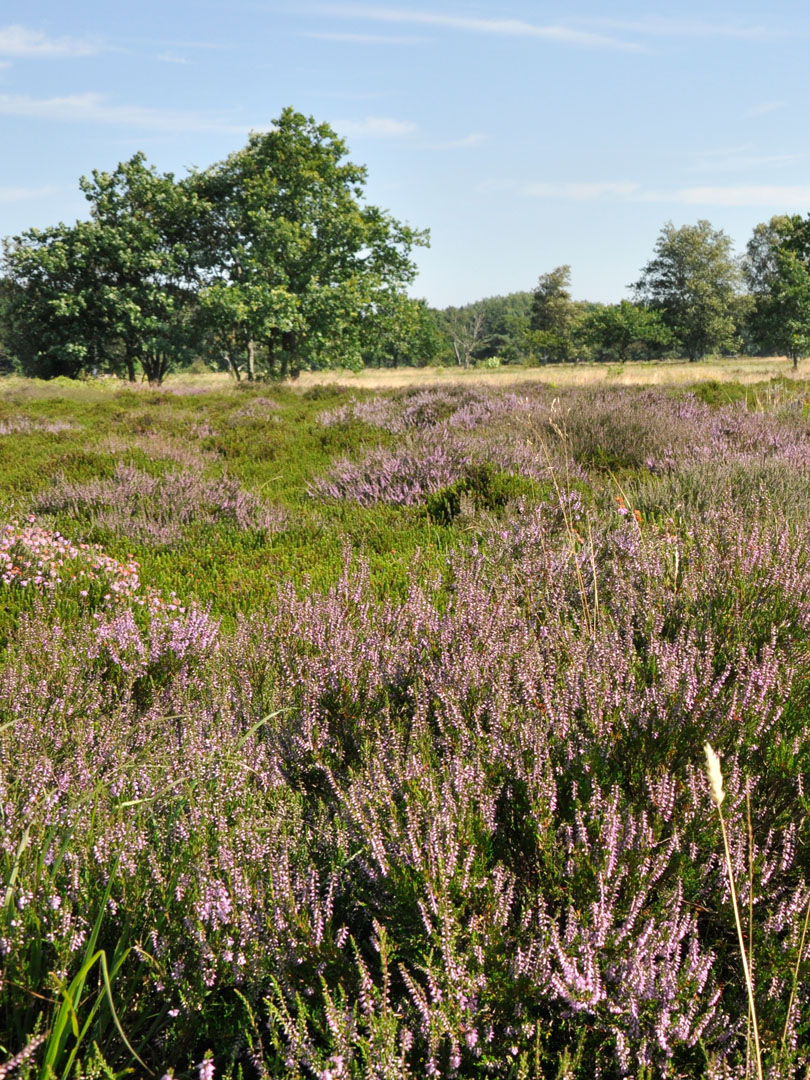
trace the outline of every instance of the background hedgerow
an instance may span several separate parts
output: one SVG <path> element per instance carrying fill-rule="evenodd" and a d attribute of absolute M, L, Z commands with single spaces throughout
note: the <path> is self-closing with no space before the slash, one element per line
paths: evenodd
<path fill-rule="evenodd" d="M 28 432 L 48 473 L 20 461 L 3 544 L 9 559 L 29 558 L 34 590 L 4 576 L 0 673 L 1 1044 L 10 1057 L 34 1046 L 19 1074 L 116 1075 L 142 1061 L 157 1074 L 193 1075 L 210 1050 L 217 1075 L 315 1078 L 745 1077 L 747 1003 L 721 846 L 702 760 L 706 741 L 722 756 L 732 863 L 751 946 L 763 1056 L 773 1079 L 803 1075 L 808 1059 L 810 966 L 798 952 L 810 892 L 807 710 L 810 703 L 810 539 L 807 419 L 780 399 L 770 410 L 659 392 L 424 392 L 358 400 L 266 390 L 206 395 L 138 394 L 69 405 L 85 442 L 78 476 L 70 472 L 76 432 Z M 76 567 L 131 567 L 132 588 L 82 600 Z M 202 453 L 203 471 L 163 450 L 182 442 Z M 287 513 L 282 531 L 256 523 L 276 505 Z M 49 517 L 11 520 L 12 505 Z M 80 546 L 104 532 L 105 549 Z M 110 460 L 131 439 L 123 464 Z M 796 970 L 795 1007 L 786 1013 Z"/>

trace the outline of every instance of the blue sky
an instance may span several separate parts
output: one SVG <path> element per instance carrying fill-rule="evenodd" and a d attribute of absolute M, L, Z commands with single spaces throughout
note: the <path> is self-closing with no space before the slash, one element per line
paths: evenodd
<path fill-rule="evenodd" d="M 713 4 L 689 0 L 657 7 L 619 0 L 609 4 L 436 0 L 366 3 L 253 0 L 103 0 L 5 0 L 0 7 L 0 236 L 85 215 L 77 180 L 95 168 L 109 169 L 141 149 L 158 169 L 183 175 L 189 166 L 206 167 L 244 144 L 248 131 L 268 126 L 287 104 L 330 124 L 348 140 L 352 159 L 369 166 L 368 199 L 415 226 L 431 229 L 431 249 L 417 254 L 421 272 L 412 291 L 438 307 L 533 287 L 538 275 L 569 262 L 575 298 L 612 302 L 622 298 L 648 258 L 662 225 L 707 219 L 730 234 L 741 252 L 755 224 L 781 212 L 810 213 L 810 9 L 797 2 Z"/>

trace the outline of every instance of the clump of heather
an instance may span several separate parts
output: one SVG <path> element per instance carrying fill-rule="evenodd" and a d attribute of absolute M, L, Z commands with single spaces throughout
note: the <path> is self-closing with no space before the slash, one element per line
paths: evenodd
<path fill-rule="evenodd" d="M 228 477 L 207 478 L 188 468 L 168 471 L 157 477 L 133 466 L 118 465 L 112 477 L 81 483 L 61 481 L 50 491 L 37 497 L 33 506 L 38 513 L 67 514 L 79 520 L 89 520 L 94 527 L 146 544 L 170 544 L 179 540 L 191 525 L 229 523 L 240 529 L 272 532 L 284 527 L 286 515 L 280 508 L 268 505 Z"/>
<path fill-rule="evenodd" d="M 373 397 L 362 401 L 354 398 L 349 402 L 323 411 L 317 416 L 317 423 L 323 427 L 336 427 L 353 422 L 365 423 L 369 426 L 381 428 L 395 434 L 405 430 L 405 425 L 394 402 L 389 398 Z"/>
<path fill-rule="evenodd" d="M 761 939 L 759 1008 L 772 1038 L 784 1021 L 778 981 L 788 979 L 808 884 L 794 784 L 810 767 L 802 744 L 800 650 L 807 618 L 808 570 L 764 531 L 747 562 L 735 567 L 736 538 L 715 525 L 677 542 L 616 514 L 585 551 L 564 525 L 577 507 L 551 505 L 493 548 L 451 558 L 449 590 L 417 580 L 400 604 L 375 602 L 367 569 L 350 559 L 342 581 L 324 597 L 283 589 L 269 619 L 257 615 L 226 635 L 204 611 L 160 617 L 141 628 L 125 613 L 89 622 L 73 641 L 82 664 L 65 660 L 64 634 L 34 617 L 23 626 L 0 683 L 1 753 L 16 765 L 7 785 L 6 860 L 12 864 L 27 829 L 32 847 L 20 857 L 3 947 L 12 973 L 28 962 L 33 911 L 47 962 L 69 972 L 89 932 L 88 900 L 113 884 L 104 940 L 143 941 L 130 973 L 148 999 L 168 1008 L 151 1053 L 172 1065 L 203 1053 L 205 1033 L 217 1025 L 224 1055 L 240 1035 L 214 1003 L 219 988 L 237 987 L 259 1017 L 267 1068 L 295 1077 L 343 1069 L 348 1077 L 366 1075 L 374 1054 L 384 1053 L 393 1075 L 506 1076 L 539 1053 L 547 1065 L 582 1050 L 581 1076 L 696 1071 L 712 1058 L 737 1068 L 745 1038 L 745 1011 L 724 911 L 730 901 L 707 804 L 700 740 L 725 748 L 730 829 L 742 903 L 753 902 Z M 716 638 L 708 581 L 757 571 L 772 582 L 771 616 L 793 604 L 793 622 L 759 647 L 742 634 L 732 649 Z M 754 893 L 746 885 L 745 794 L 762 788 L 770 797 L 753 801 Z M 681 544 L 681 572 L 672 577 L 672 544 Z M 57 857 L 69 822 L 71 860 Z M 789 783 L 778 767 L 786 752 L 794 763 Z M 86 790 L 92 789 L 94 813 L 79 813 Z"/>
<path fill-rule="evenodd" d="M 237 409 L 233 415 L 238 419 L 267 419 L 274 420 L 279 419 L 274 414 L 280 407 L 278 402 L 271 398 L 265 396 L 257 395 L 246 404 Z"/>
<path fill-rule="evenodd" d="M 441 440 L 410 440 L 394 448 L 382 447 L 370 451 L 361 462 L 344 459 L 337 461 L 332 468 L 329 477 L 316 480 L 309 487 L 309 495 L 334 499 L 347 498 L 367 507 L 382 501 L 400 505 L 414 505 L 424 502 L 426 496 L 455 482 L 473 461 L 472 447 L 458 439 L 446 438 Z"/>
<path fill-rule="evenodd" d="M 100 449 L 119 458 L 130 455 L 135 451 L 154 461 L 170 461 L 187 469 L 199 470 L 216 460 L 217 454 L 199 445 L 199 440 L 214 433 L 204 427 L 201 431 L 198 425 L 192 425 L 191 433 L 193 438 L 184 440 L 161 431 L 148 431 L 125 440 L 119 436 L 109 438 L 100 443 Z"/>
<path fill-rule="evenodd" d="M 469 515 L 444 561 L 415 558 L 402 595 L 381 597 L 371 564 L 348 546 L 340 579 L 323 590 L 282 584 L 271 603 L 230 625 L 205 606 L 139 608 L 133 601 L 68 613 L 41 603 L 26 611 L 0 661 L 0 859 L 6 891 L 0 917 L 2 1043 L 18 1054 L 52 1028 L 65 991 L 91 954 L 104 950 L 125 1035 L 152 1070 L 295 1078 L 518 1077 L 744 1077 L 748 1003 L 731 912 L 731 890 L 702 756 L 707 742 L 722 756 L 729 855 L 742 913 L 751 912 L 754 991 L 763 1053 L 771 1080 L 786 1080 L 807 1070 L 810 1003 L 804 922 L 810 896 L 807 707 L 810 684 L 810 524 L 789 505 L 725 487 L 704 504 L 673 505 L 691 446 L 752 469 L 757 425 L 773 437 L 762 449 L 771 470 L 802 469 L 803 427 L 657 396 L 572 396 L 553 405 L 543 393 L 484 402 L 453 392 L 385 398 L 419 416 L 392 446 L 340 465 L 310 488 L 312 496 L 444 508 L 452 525 L 454 497 L 494 489 L 509 472 L 536 480 L 492 514 Z M 93 1031 L 77 1052 L 83 1076 L 134 1067 L 95 979 L 78 1001 L 76 1031 Z M 159 490 L 124 472 L 121 485 L 159 503 Z M 100 504 L 74 496 L 60 512 L 98 513 Z M 672 484 L 666 505 L 655 503 L 656 485 Z M 70 1034 L 56 1071 L 62 1072 L 77 1036 Z"/>
<path fill-rule="evenodd" d="M 385 398 L 377 396 L 361 400 L 356 399 L 320 413 L 317 420 L 322 426 L 333 427 L 354 421 L 380 428 L 391 434 L 430 429 L 446 423 L 450 428 L 473 429 L 502 416 L 513 415 L 527 407 L 527 401 L 512 393 L 487 390 L 475 387 L 449 387 L 438 389 L 407 391 Z"/>
<path fill-rule="evenodd" d="M 72 422 L 60 420 L 48 420 L 23 416 L 10 418 L 0 418 L 0 436 L 26 434 L 33 432 L 43 432 L 53 434 L 76 429 Z"/>
<path fill-rule="evenodd" d="M 84 597 L 89 596 L 91 591 L 105 601 L 146 603 L 142 595 L 138 563 L 131 559 L 123 563 L 105 554 L 100 546 L 84 543 L 74 544 L 59 533 L 41 527 L 31 515 L 26 523 L 10 522 L 0 528 L 0 585 L 15 592 L 27 589 L 31 593 L 43 592 L 47 594 L 71 587 Z"/>

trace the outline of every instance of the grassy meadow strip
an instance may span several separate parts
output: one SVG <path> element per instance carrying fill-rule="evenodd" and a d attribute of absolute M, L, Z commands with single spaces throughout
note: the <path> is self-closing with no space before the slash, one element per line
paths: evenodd
<path fill-rule="evenodd" d="M 810 425 L 803 383 L 692 389 L 447 385 L 371 393 L 341 388 L 207 388 L 203 393 L 50 386 L 41 392 L 16 380 L 0 403 L 0 641 L 0 1051 L 0 1077 L 267 1077 L 297 1080 L 725 1078 L 802 1076 L 810 1064 L 810 968 L 805 947 L 810 894 L 810 739 Z M 705 775 L 705 744 L 722 759 L 721 790 Z"/>

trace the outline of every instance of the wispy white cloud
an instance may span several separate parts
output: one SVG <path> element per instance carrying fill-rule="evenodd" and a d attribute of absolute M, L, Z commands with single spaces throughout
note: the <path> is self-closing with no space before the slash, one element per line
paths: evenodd
<path fill-rule="evenodd" d="M 703 172 L 721 172 L 738 171 L 761 168 L 781 168 L 795 163 L 808 157 L 806 152 L 798 153 L 768 154 L 761 155 L 746 153 L 729 154 L 725 157 L 713 157 L 707 156 L 699 158 L 695 166 L 695 170 Z"/>
<path fill-rule="evenodd" d="M 368 116 L 361 120 L 342 121 L 337 127 L 340 132 L 350 137 L 391 138 L 400 138 L 413 136 L 419 130 L 414 122 L 398 120 L 390 117 Z"/>
<path fill-rule="evenodd" d="M 538 39 L 553 43 L 592 48 L 605 48 L 629 51 L 640 51 L 644 48 L 637 43 L 623 40 L 613 36 L 559 25 L 535 23 L 516 18 L 489 18 L 453 15 L 388 7 L 345 4 L 316 5 L 315 10 L 334 17 L 400 24 L 420 25 L 464 31 L 494 36 Z"/>
<path fill-rule="evenodd" d="M 96 55 L 100 50 L 99 44 L 90 40 L 66 37 L 50 38 L 40 31 L 32 30 L 18 24 L 0 27 L 0 55 L 19 59 L 40 58 L 78 57 Z"/>
<path fill-rule="evenodd" d="M 467 135 L 457 139 L 439 143 L 431 144 L 426 148 L 434 150 L 460 150 L 476 148 L 486 143 L 488 137 L 482 133 L 471 133 Z"/>
<path fill-rule="evenodd" d="M 54 186 L 36 187 L 18 187 L 0 186 L 0 203 L 4 203 L 33 200 L 49 196 L 55 193 L 59 189 Z"/>
<path fill-rule="evenodd" d="M 645 199 L 645 201 L 669 201 L 686 205 L 704 205 L 746 207 L 771 207 L 775 208 L 805 206 L 810 202 L 810 185 L 744 185 L 735 186 L 693 187 L 680 189 L 670 194 L 664 194 L 654 199 Z"/>
<path fill-rule="evenodd" d="M 546 183 L 530 183 L 523 186 L 521 190 L 524 195 L 536 198 L 572 201 L 590 201 L 613 197 L 627 199 L 632 197 L 640 190 L 639 185 L 630 181 L 614 181 L 598 182 L 586 181 L 580 182 Z"/>
<path fill-rule="evenodd" d="M 744 115 L 747 117 L 754 117 L 763 116 L 786 107 L 787 102 L 782 100 L 774 101 L 764 102 L 750 108 Z"/>
<path fill-rule="evenodd" d="M 157 55 L 157 59 L 162 62 L 178 65 L 190 65 L 191 61 L 184 57 L 168 52 Z"/>
<path fill-rule="evenodd" d="M 692 186 L 669 190 L 663 189 L 649 189 L 630 181 L 612 181 L 600 182 L 584 181 L 557 183 L 530 183 L 518 188 L 521 194 L 532 198 L 581 202 L 612 201 L 698 206 L 753 207 L 783 208 L 805 206 L 810 202 L 810 185 L 738 185 Z"/>
<path fill-rule="evenodd" d="M 315 39 L 347 44 L 376 45 L 403 45 L 410 46 L 423 44 L 431 40 L 423 36 L 407 35 L 384 35 L 344 32 L 304 32 L 301 36 L 311 39 Z"/>
<path fill-rule="evenodd" d="M 135 105 L 122 105 L 108 104 L 101 94 L 86 93 L 59 97 L 39 99 L 21 95 L 0 94 L 0 115 L 69 122 L 137 127 L 159 131 L 184 132 L 219 131 L 247 133 L 246 127 L 232 123 L 223 115 L 157 109 Z"/>
<path fill-rule="evenodd" d="M 726 38 L 756 41 L 778 36 L 779 32 L 772 27 L 761 24 L 747 24 L 740 21 L 711 21 L 701 19 L 653 16 L 649 16 L 638 19 L 621 19 L 605 17 L 589 18 L 581 20 L 583 24 L 647 36 L 670 38 Z"/>
<path fill-rule="evenodd" d="M 224 51 L 233 50 L 235 46 L 227 42 L 214 42 L 194 40 L 175 40 L 133 37 L 125 39 L 119 47 L 123 51 L 132 46 L 139 46 L 165 50 L 172 53 L 176 50 L 193 50 Z"/>

